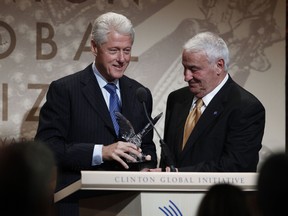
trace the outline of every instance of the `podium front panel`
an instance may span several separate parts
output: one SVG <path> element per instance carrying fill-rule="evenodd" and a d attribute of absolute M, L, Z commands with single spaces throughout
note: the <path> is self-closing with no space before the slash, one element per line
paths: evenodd
<path fill-rule="evenodd" d="M 89 216 L 98 215 L 109 216 L 115 215 L 119 216 L 130 215 L 139 215 L 143 216 L 158 215 L 195 215 L 201 201 L 206 192 L 213 184 L 226 183 L 237 185 L 245 191 L 256 191 L 257 173 L 194 173 L 190 172 L 184 173 L 146 172 L 121 172 L 99 171 L 82 171 L 80 180 L 68 186 L 54 195 L 55 203 L 79 190 L 97 191 L 110 191 L 109 195 L 98 197 L 96 196 L 90 199 L 80 200 L 80 212 L 81 216 Z"/>

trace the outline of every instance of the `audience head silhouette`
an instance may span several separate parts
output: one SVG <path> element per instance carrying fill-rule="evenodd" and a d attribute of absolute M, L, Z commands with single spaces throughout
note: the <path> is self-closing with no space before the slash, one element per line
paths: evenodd
<path fill-rule="evenodd" d="M 56 168 L 53 153 L 45 146 L 46 145 L 30 141 L 32 142 L 23 142 L 13 143 L 0 148 L 0 196 L 1 200 L 0 205 L 0 215 L 15 215 L 44 216 L 52 214 L 53 196 L 56 183 Z"/>
<path fill-rule="evenodd" d="M 201 201 L 198 209 L 197 216 L 248 216 L 250 215 L 248 206 L 246 201 L 246 197 L 244 191 L 239 187 L 235 185 L 227 184 L 216 184 L 211 186 Z"/>
<path fill-rule="evenodd" d="M 260 215 L 265 216 L 269 216 L 288 215 L 287 201 L 288 187 L 288 156 L 284 153 L 274 153 L 265 160 L 259 170 L 258 185 L 258 200 Z"/>

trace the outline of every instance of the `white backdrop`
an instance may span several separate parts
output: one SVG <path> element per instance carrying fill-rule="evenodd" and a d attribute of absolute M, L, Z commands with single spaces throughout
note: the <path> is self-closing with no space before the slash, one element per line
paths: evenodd
<path fill-rule="evenodd" d="M 45 0 L 5 0 L 0 3 L 0 139 L 0 146 L 24 139 L 33 139 L 38 122 L 39 109 L 45 101 L 45 95 L 50 82 L 63 76 L 78 71 L 93 61 L 93 57 L 89 50 L 89 32 L 91 24 L 96 17 L 104 12 L 111 11 L 122 13 L 131 19 L 135 26 L 136 32 L 136 38 L 132 53 L 134 58 L 125 74 L 143 83 L 151 89 L 154 100 L 154 116 L 161 112 L 165 112 L 165 106 L 167 95 L 172 91 L 185 85 L 181 60 L 181 50 L 184 43 L 197 32 L 208 30 L 218 32 L 227 42 L 231 51 L 231 64 L 229 72 L 234 80 L 257 96 L 264 105 L 267 112 L 266 125 L 261 154 L 261 160 L 271 152 L 285 150 L 285 30 L 286 6 L 284 0 L 216 0 L 209 1 L 201 0 L 63 0 L 59 1 Z M 164 117 L 155 127 L 163 134 Z M 159 153 L 159 143 L 155 135 L 155 141 Z"/>

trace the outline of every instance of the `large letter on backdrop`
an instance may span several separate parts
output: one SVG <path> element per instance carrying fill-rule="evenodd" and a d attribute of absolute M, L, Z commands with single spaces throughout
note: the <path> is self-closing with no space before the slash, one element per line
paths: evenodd
<path fill-rule="evenodd" d="M 54 36 L 54 30 L 52 26 L 50 24 L 46 23 L 37 23 L 36 30 L 37 28 L 37 44 L 36 49 L 37 57 L 35 58 L 45 60 L 53 58 L 56 55 L 57 51 L 57 46 L 55 42 L 55 41 L 52 40 Z M 50 53 L 44 54 L 43 55 L 42 44 L 45 44 L 50 45 L 51 49 Z M 44 29 L 46 29 L 48 34 L 44 39 L 42 34 Z"/>

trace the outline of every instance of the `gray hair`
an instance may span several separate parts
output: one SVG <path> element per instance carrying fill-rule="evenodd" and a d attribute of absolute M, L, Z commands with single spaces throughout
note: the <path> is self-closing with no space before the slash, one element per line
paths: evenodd
<path fill-rule="evenodd" d="M 121 34 L 126 35 L 130 35 L 132 40 L 132 44 L 134 42 L 134 38 L 135 32 L 133 26 L 131 22 L 128 18 L 123 15 L 112 12 L 108 12 L 99 16 L 93 23 L 91 36 L 97 45 L 101 45 L 107 41 L 107 35 L 113 30 Z"/>
<path fill-rule="evenodd" d="M 189 40 L 187 41 L 183 47 L 185 51 L 192 52 L 205 52 L 207 56 L 210 63 L 217 61 L 219 59 L 223 59 L 225 64 L 225 71 L 229 70 L 228 69 L 229 63 L 229 51 L 227 45 L 223 39 L 217 35 L 211 32 L 203 32 L 197 34 Z"/>

